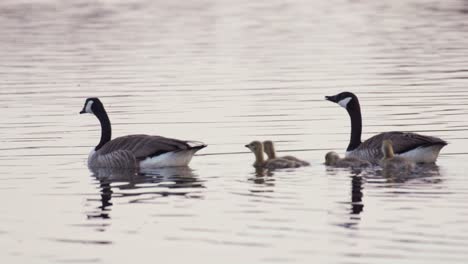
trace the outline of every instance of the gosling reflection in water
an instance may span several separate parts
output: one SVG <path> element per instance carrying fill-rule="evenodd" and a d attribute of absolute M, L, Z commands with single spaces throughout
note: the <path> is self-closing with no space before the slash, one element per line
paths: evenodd
<path fill-rule="evenodd" d="M 255 172 L 253 177 L 248 180 L 251 181 L 256 184 L 260 185 L 269 186 L 274 186 L 274 179 L 272 176 L 274 175 L 273 171 L 263 168 L 257 168 L 259 167 L 255 168 Z"/>
<path fill-rule="evenodd" d="M 139 171 L 132 169 L 104 168 L 90 168 L 94 178 L 98 180 L 101 195 L 100 202 L 99 211 L 91 212 L 88 214 L 88 218 L 110 218 L 109 213 L 112 205 L 111 198 L 128 198 L 134 197 L 136 198 L 127 202 L 132 203 L 137 203 L 155 199 L 162 196 L 169 196 L 173 195 L 182 196 L 186 196 L 192 198 L 196 198 L 200 196 L 195 189 L 205 188 L 203 184 L 189 167 L 168 167 L 158 169 Z M 183 189 L 183 191 L 177 190 L 178 189 Z"/>
<path fill-rule="evenodd" d="M 385 187 L 390 187 L 394 184 L 401 184 L 410 181 L 415 186 L 419 185 L 423 186 L 425 184 L 436 184 L 442 182 L 441 176 L 439 168 L 436 164 L 418 164 L 410 171 L 399 171 L 387 170 L 383 169 L 376 172 L 376 176 L 379 176 L 384 178 L 388 184 L 392 184 L 392 185 L 388 185 Z"/>

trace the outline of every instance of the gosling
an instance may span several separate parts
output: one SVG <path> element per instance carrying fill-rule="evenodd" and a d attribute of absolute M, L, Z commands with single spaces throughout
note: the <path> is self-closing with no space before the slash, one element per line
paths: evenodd
<path fill-rule="evenodd" d="M 256 159 L 253 165 L 254 167 L 259 168 L 273 169 L 290 168 L 295 168 L 300 167 L 300 164 L 296 163 L 296 162 L 280 158 L 270 159 L 265 161 L 263 153 L 264 151 L 263 144 L 259 141 L 252 141 L 252 142 L 244 146 L 250 149 L 255 155 Z"/>
<path fill-rule="evenodd" d="M 415 166 L 414 162 L 400 156 L 395 156 L 391 140 L 383 140 L 382 145 L 382 149 L 383 157 L 380 163 L 382 169 L 386 172 L 411 172 Z"/>
<path fill-rule="evenodd" d="M 268 160 L 275 159 L 277 158 L 276 155 L 274 144 L 272 141 L 268 140 L 267 140 L 263 142 L 264 150 L 268 157 Z M 310 164 L 309 162 L 301 160 L 293 156 L 284 156 L 278 158 L 289 160 L 295 162 L 301 166 L 309 166 Z"/>
<path fill-rule="evenodd" d="M 368 161 L 364 160 L 354 157 L 350 157 L 340 158 L 339 154 L 335 152 L 328 152 L 325 156 L 325 165 L 330 166 L 341 168 L 359 168 L 370 167 L 371 163 Z"/>

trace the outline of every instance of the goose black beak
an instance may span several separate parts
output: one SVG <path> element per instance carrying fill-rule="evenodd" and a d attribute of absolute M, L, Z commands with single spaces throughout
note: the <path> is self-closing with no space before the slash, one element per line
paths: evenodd
<path fill-rule="evenodd" d="M 79 114 L 85 114 L 86 113 L 85 109 L 84 109 L 80 111 Z"/>
<path fill-rule="evenodd" d="M 332 102 L 337 103 L 337 100 L 336 95 L 334 96 L 325 96 L 325 100 L 331 101 Z"/>

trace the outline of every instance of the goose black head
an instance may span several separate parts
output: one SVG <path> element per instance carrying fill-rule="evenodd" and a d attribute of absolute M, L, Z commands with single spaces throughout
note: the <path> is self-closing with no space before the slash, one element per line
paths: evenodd
<path fill-rule="evenodd" d="M 358 100 L 356 95 L 350 92 L 343 92 L 333 96 L 325 96 L 325 99 L 332 102 L 339 104 L 342 107 L 346 109 L 348 109 L 348 107 L 352 105 L 359 104 Z"/>
<path fill-rule="evenodd" d="M 103 108 L 103 106 L 101 102 L 98 98 L 87 98 L 84 105 L 83 109 L 80 112 L 80 114 L 91 113 L 89 114 L 94 114 L 102 110 Z"/>

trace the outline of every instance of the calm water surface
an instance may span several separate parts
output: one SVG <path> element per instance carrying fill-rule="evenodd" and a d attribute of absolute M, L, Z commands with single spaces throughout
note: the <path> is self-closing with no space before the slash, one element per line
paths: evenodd
<path fill-rule="evenodd" d="M 5 0 L 0 2 L 0 205 L 0 262 L 5 263 L 126 263 L 130 262 L 209 263 L 466 263 L 468 256 L 468 136 L 468 2 L 463 0 L 359 1 L 246 1 L 209 0 L 179 1 Z M 360 95 L 364 118 L 364 138 L 379 132 L 391 130 L 413 131 L 444 138 L 451 143 L 443 151 L 436 166 L 419 175 L 395 178 L 382 177 L 378 172 L 354 172 L 342 169 L 328 169 L 322 165 L 324 154 L 330 150 L 344 152 L 349 136 L 349 122 L 346 111 L 322 98 L 346 90 Z M 157 134 L 179 138 L 200 140 L 210 144 L 184 169 L 164 169 L 141 175 L 120 171 L 88 170 L 86 163 L 88 153 L 99 141 L 99 122 L 90 115 L 78 115 L 86 98 L 99 95 L 107 107 L 116 136 L 137 133 Z M 251 165 L 254 157 L 242 146 L 254 139 L 273 139 L 281 152 L 299 156 L 311 162 L 311 167 L 257 174 Z"/>

